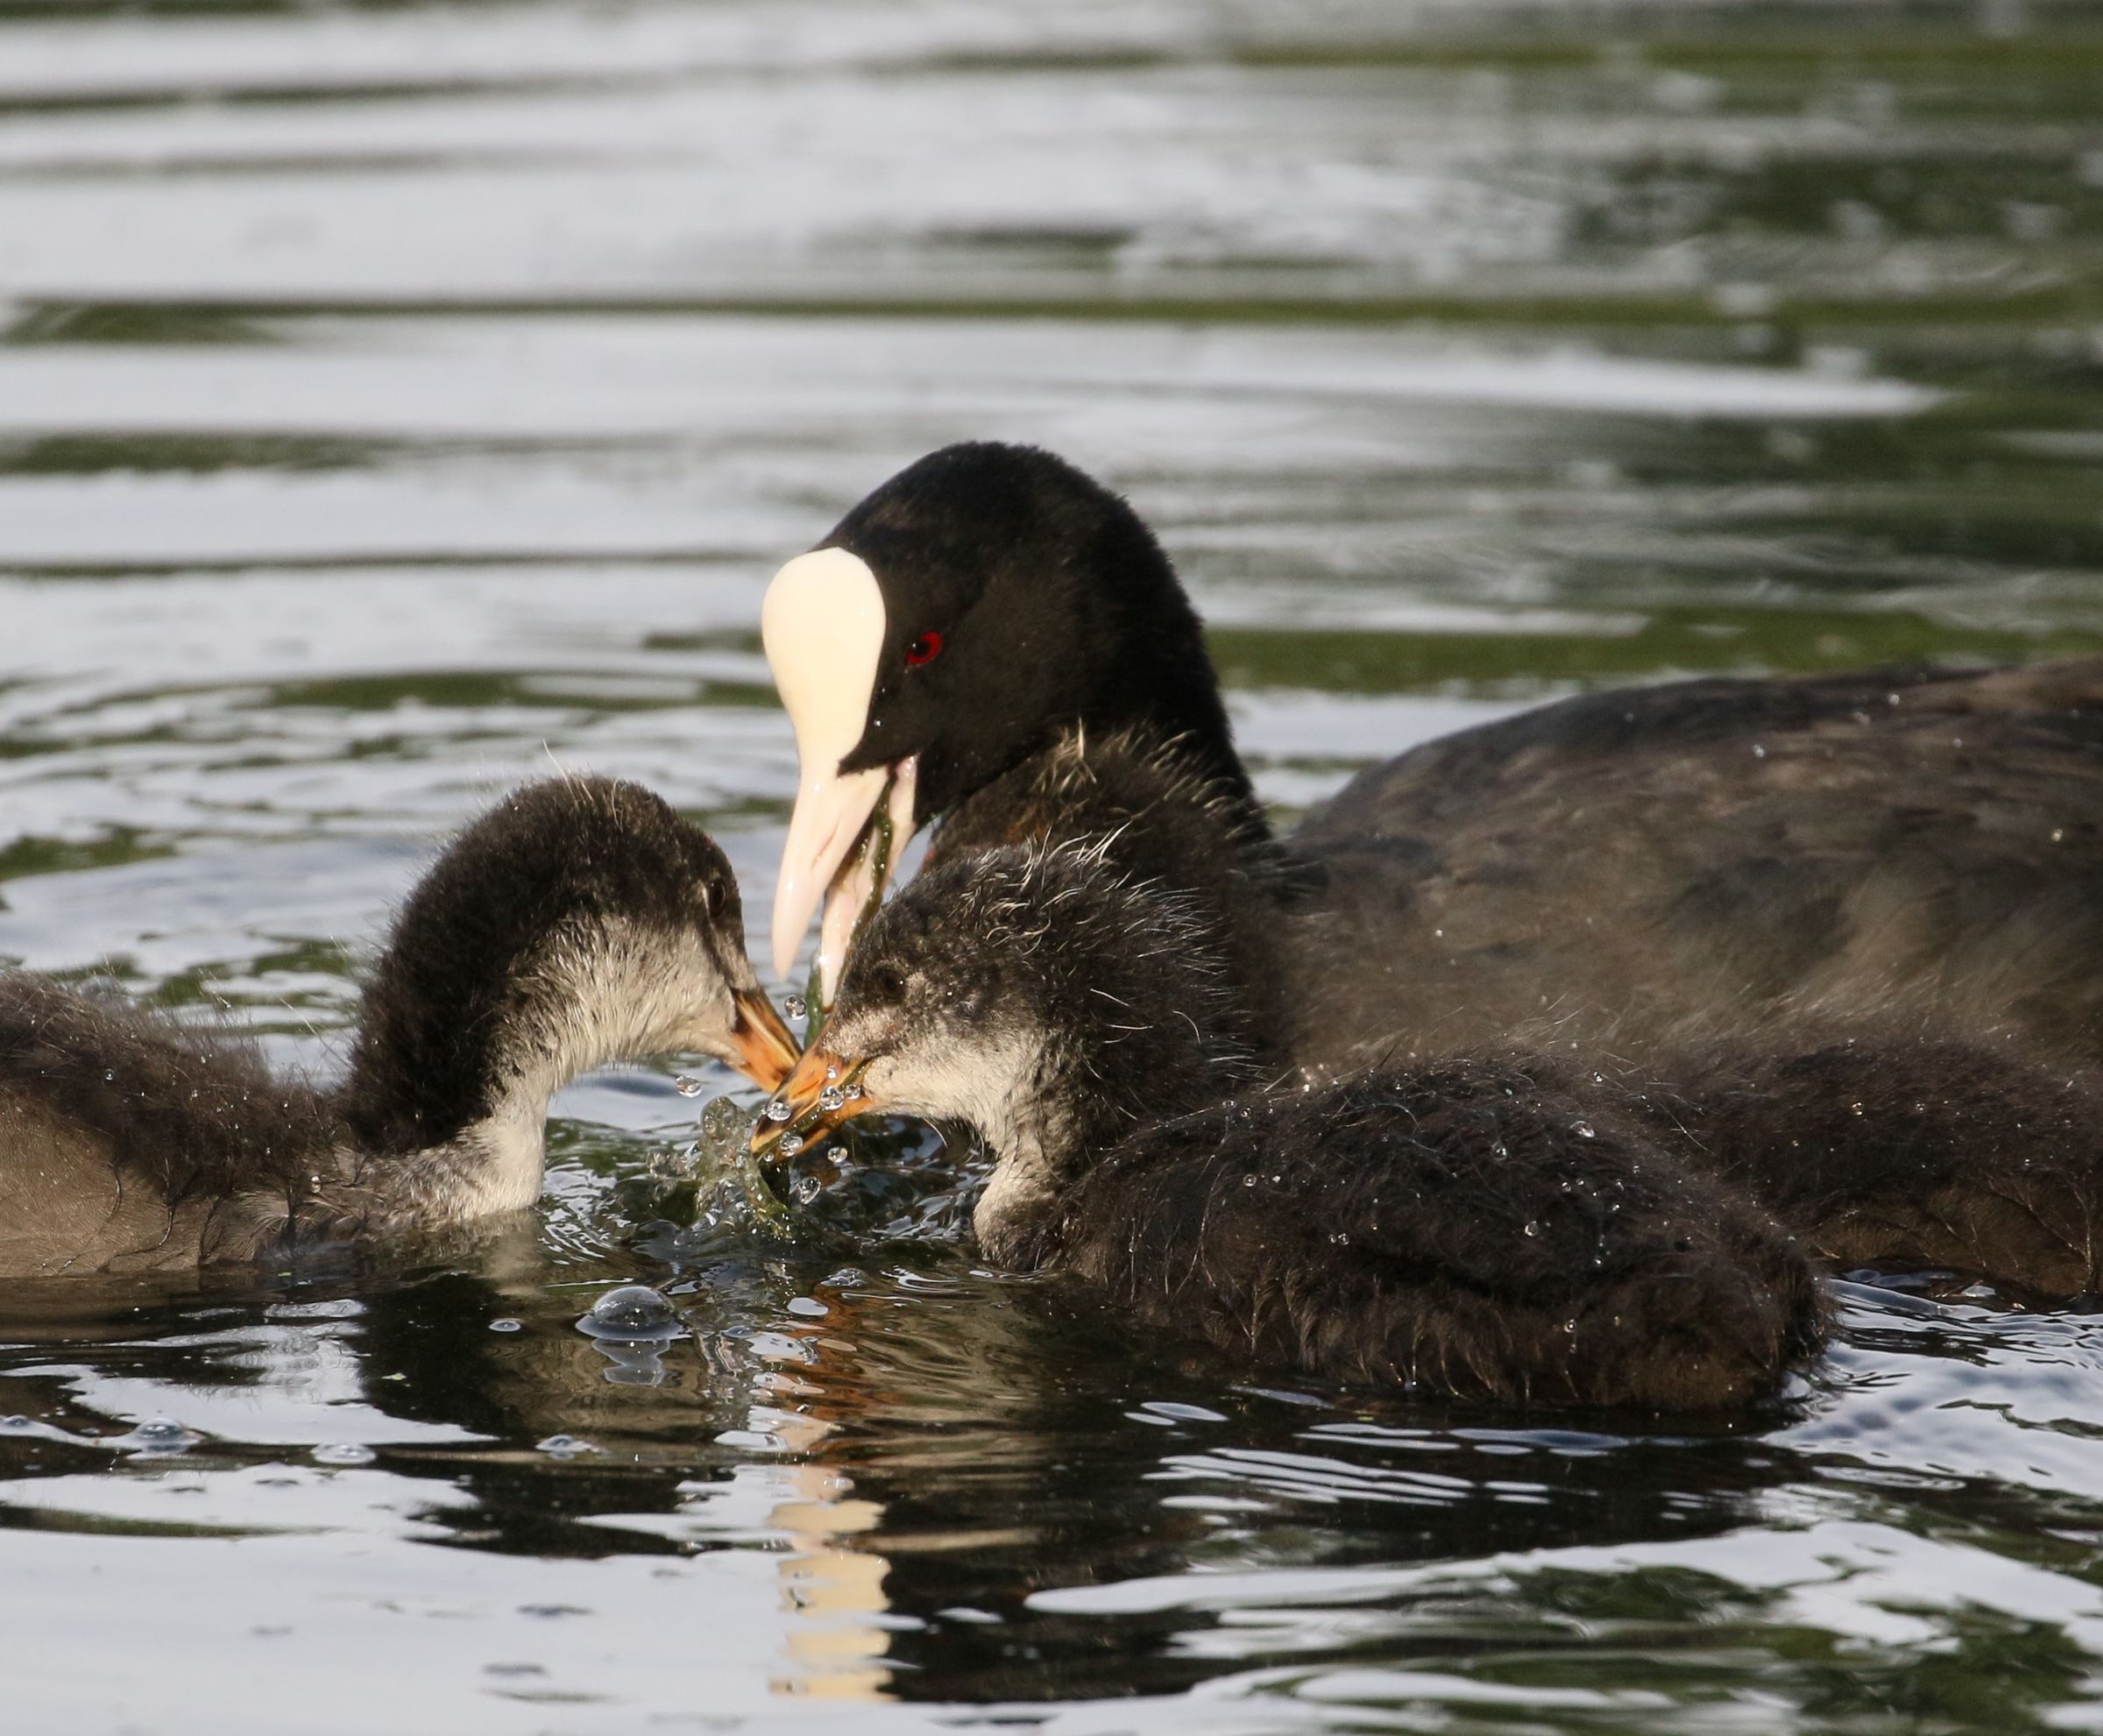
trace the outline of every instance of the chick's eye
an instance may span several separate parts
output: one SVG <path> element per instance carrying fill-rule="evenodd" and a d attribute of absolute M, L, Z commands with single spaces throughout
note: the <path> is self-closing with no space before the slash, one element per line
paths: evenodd
<path fill-rule="evenodd" d="M 867 978 L 867 990 L 873 999 L 884 1003 L 897 1003 L 904 998 L 906 985 L 904 973 L 895 966 L 885 964 L 872 967 Z"/>
<path fill-rule="evenodd" d="M 940 655 L 944 643 L 944 635 L 938 631 L 928 631 L 916 637 L 907 647 L 904 655 L 905 663 L 911 667 L 920 667 L 931 663 Z"/>
<path fill-rule="evenodd" d="M 712 880 L 705 883 L 703 894 L 703 901 L 706 915 L 712 922 L 721 918 L 728 901 L 728 887 L 723 881 Z"/>

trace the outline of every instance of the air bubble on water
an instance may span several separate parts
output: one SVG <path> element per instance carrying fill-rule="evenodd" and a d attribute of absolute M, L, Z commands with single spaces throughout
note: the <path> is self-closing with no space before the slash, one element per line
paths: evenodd
<path fill-rule="evenodd" d="M 334 1466 L 352 1466 L 372 1463 L 377 1456 L 373 1448 L 355 1442 L 339 1442 L 317 1445 L 311 1449 L 311 1457 L 319 1463 Z"/>
<path fill-rule="evenodd" d="M 668 1340 L 682 1334 L 682 1324 L 668 1300 L 655 1290 L 643 1286 L 622 1286 L 602 1294 L 577 1324 L 579 1330 L 596 1338 L 632 1342 Z"/>
<path fill-rule="evenodd" d="M 790 1119 L 792 1112 L 790 1105 L 786 1100 L 777 1098 L 769 1102 L 765 1111 L 768 1120 L 776 1123 L 784 1123 Z"/>
<path fill-rule="evenodd" d="M 203 1438 L 173 1419 L 161 1416 L 146 1419 L 138 1423 L 121 1441 L 122 1445 L 149 1454 L 171 1454 L 182 1452 Z"/>
<path fill-rule="evenodd" d="M 1540 1234 L 1541 1226 L 1538 1220 L 1527 1222 L 1524 1227 L 1524 1234 L 1529 1237 L 1536 1237 Z"/>
<path fill-rule="evenodd" d="M 823 1188 L 817 1176 L 799 1173 L 790 1184 L 790 1195 L 797 1204 L 807 1205 L 816 1201 Z"/>
<path fill-rule="evenodd" d="M 804 996 L 791 994 L 784 997 L 782 1009 L 788 1018 L 801 1021 L 808 1017 L 808 1005 Z"/>
<path fill-rule="evenodd" d="M 564 1433 L 558 1433 L 547 1437 L 536 1443 L 536 1450 L 555 1458 L 566 1460 L 584 1455 L 602 1453 L 605 1449 L 594 1443 Z"/>
<path fill-rule="evenodd" d="M 522 1330 L 522 1321 L 516 1318 L 502 1317 L 492 1321 L 489 1325 L 490 1331 L 503 1334 L 512 1334 Z"/>
<path fill-rule="evenodd" d="M 829 1275 L 822 1281 L 824 1287 L 842 1288 L 860 1286 L 867 1282 L 867 1276 L 861 1270 L 850 1266 L 839 1269 Z"/>
<path fill-rule="evenodd" d="M 701 1081 L 690 1075 L 680 1074 L 674 1081 L 675 1088 L 681 1095 L 689 1098 L 698 1096 L 705 1088 Z"/>
<path fill-rule="evenodd" d="M 837 1110 L 844 1105 L 846 1094 L 837 1086 L 829 1086 L 821 1094 L 818 1101 L 820 1109 L 826 1111 Z"/>

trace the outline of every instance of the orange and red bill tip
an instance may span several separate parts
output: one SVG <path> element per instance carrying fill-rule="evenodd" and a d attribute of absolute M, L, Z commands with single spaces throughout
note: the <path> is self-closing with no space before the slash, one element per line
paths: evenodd
<path fill-rule="evenodd" d="M 755 1129 L 749 1145 L 753 1154 L 767 1166 L 779 1164 L 812 1140 L 825 1137 L 846 1122 L 880 1108 L 876 1100 L 861 1090 L 860 1081 L 868 1064 L 866 1059 L 844 1058 L 822 1045 L 806 1052 L 778 1088 L 766 1115 Z M 782 1144 L 789 1136 L 796 1136 L 797 1144 L 785 1151 Z M 785 1106 L 786 1116 L 777 1114 Z"/>
<path fill-rule="evenodd" d="M 797 1043 L 778 1011 L 763 991 L 755 988 L 733 991 L 734 1013 L 732 1038 L 739 1069 L 766 1089 L 775 1090 L 796 1066 L 800 1056 Z"/>

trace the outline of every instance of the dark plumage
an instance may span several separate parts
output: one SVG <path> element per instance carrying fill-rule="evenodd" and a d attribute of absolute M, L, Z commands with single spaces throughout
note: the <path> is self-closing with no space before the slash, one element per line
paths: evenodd
<path fill-rule="evenodd" d="M 1798 1234 L 1808 1251 L 1839 1268 L 1940 1269 L 1986 1278 L 2040 1300 L 2103 1292 L 2103 1090 L 2092 1069 L 2052 1066 L 1997 1048 L 1886 1029 L 1803 1036 L 1775 1054 L 1701 1052 L 1671 1058 L 1669 1081 L 1601 1071 L 1580 1076 L 1580 1097 L 1644 1125 L 1686 1161 L 1762 1204 Z"/>
<path fill-rule="evenodd" d="M 846 549 L 867 562 L 891 606 L 864 737 L 842 764 L 849 771 L 918 755 L 917 818 L 943 814 L 988 782 L 1052 744 L 1073 725 L 1100 735 L 1141 725 L 1154 739 L 1181 740 L 1194 768 L 1236 808 L 1238 825 L 1253 838 L 1264 831 L 1250 784 L 1238 758 L 1198 619 L 1154 535 L 1124 502 L 1050 452 L 992 443 L 963 443 L 925 456 L 867 495 L 816 546 Z M 918 669 L 904 663 L 907 645 L 931 629 L 945 638 L 940 659 Z"/>
<path fill-rule="evenodd" d="M 1022 1267 L 1067 1271 L 1096 1285 L 1122 1313 L 1162 1330 L 1199 1336 L 1247 1360 L 1335 1378 L 1501 1398 L 1703 1410 L 1764 1395 L 1818 1338 L 1816 1292 L 1802 1258 L 1764 1213 L 1681 1166 L 1635 1117 L 1609 1120 L 1512 1057 L 1384 1070 L 1336 1086 L 1266 1095 L 1252 1089 L 1248 1017 L 1235 996 L 1214 917 L 1202 903 L 1116 872 L 1101 847 L 1004 847 L 930 869 L 877 916 L 848 961 L 832 1023 L 784 1087 L 801 1130 L 879 1108 L 972 1123 L 996 1157 L 974 1226 L 988 1257 Z M 831 1111 L 819 1094 L 836 1079 L 858 1094 Z"/>
<path fill-rule="evenodd" d="M 1927 672 L 1687 683 L 1577 698 L 1430 744 L 1362 775 L 1306 821 L 1291 842 L 1327 872 L 1320 908 L 1287 938 L 1298 1052 L 1325 1066 L 1349 1066 L 1390 1050 L 1492 1043 L 1529 1025 L 1585 1045 L 1605 1037 L 1622 1052 L 1655 1052 L 1700 1029 L 1738 1042 L 1804 1018 L 1934 1019 L 2033 1055 L 2103 1056 L 2103 660 L 1984 673 Z"/>
<path fill-rule="evenodd" d="M 1961 1008 L 1965 1037 L 2011 1037 L 2026 1053 L 2103 1057 L 2103 659 L 2006 670 L 1693 682 L 1575 698 L 1424 746 L 1361 776 L 1312 816 L 1282 850 L 1271 840 L 1231 740 L 1202 634 L 1165 554 L 1128 504 L 1067 464 L 1030 448 L 974 443 L 931 454 L 877 489 L 825 541 L 868 563 L 886 622 L 864 729 L 846 769 L 918 761 L 917 812 L 940 820 L 931 859 L 952 860 L 989 841 L 1089 836 L 1090 816 L 1061 811 L 1049 762 L 1132 740 L 1178 743 L 1199 799 L 1229 815 L 1229 845 L 1279 897 L 1239 903 L 1233 951 L 1277 960 L 1285 1017 L 1274 1040 L 1315 1076 L 1336 1076 L 1386 1057 L 1555 1040 L 1654 1056 L 1683 1039 L 1690 1022 L 1741 1038 L 1809 1017 L 1882 1017 Z M 907 654 L 932 633 L 940 655 L 917 666 Z"/>
<path fill-rule="evenodd" d="M 366 988 L 345 1081 L 333 1091 L 274 1079 L 250 1044 L 189 1029 L 131 1004 L 87 998 L 28 973 L 0 974 L 0 1273 L 188 1265 L 387 1232 L 527 1204 L 539 1191 L 546 1106 L 556 1088 L 591 1066 L 656 1052 L 708 1052 L 776 1081 L 795 1052 L 745 960 L 740 902 L 726 861 L 712 841 L 638 785 L 579 777 L 523 789 L 462 833 L 408 898 Z"/>
<path fill-rule="evenodd" d="M 1093 732 L 1077 724 L 968 798 L 938 830 L 924 861 L 931 869 L 1013 843 L 1084 843 L 1094 860 L 1120 875 L 1173 891 L 1202 915 L 1240 1018 L 1239 1035 L 1254 1059 L 1272 1073 L 1289 1066 L 1287 972 L 1283 918 L 1305 904 L 1318 880 L 1271 840 L 1245 834 L 1245 811 L 1220 779 L 1208 776 L 1190 739 L 1162 740 L 1138 727 Z"/>

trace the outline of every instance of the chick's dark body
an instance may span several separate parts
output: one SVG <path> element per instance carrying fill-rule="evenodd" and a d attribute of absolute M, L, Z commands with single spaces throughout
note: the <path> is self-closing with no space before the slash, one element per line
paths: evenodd
<path fill-rule="evenodd" d="M 1241 1359 L 1348 1383 L 1510 1400 L 1699 1411 L 1738 1407 L 1771 1393 L 1781 1371 L 1815 1349 L 1821 1331 L 1818 1292 L 1808 1263 L 1765 1212 L 1675 1161 L 1640 1133 L 1603 1119 L 1514 1060 L 1462 1059 L 1418 1071 L 1377 1073 L 1335 1088 L 1231 1102 L 1137 1132 L 1087 1173 L 1033 1239 L 1013 1251 L 1026 1264 L 1071 1272 L 1100 1287 L 1115 1309 L 1161 1329 L 1201 1337 Z"/>

